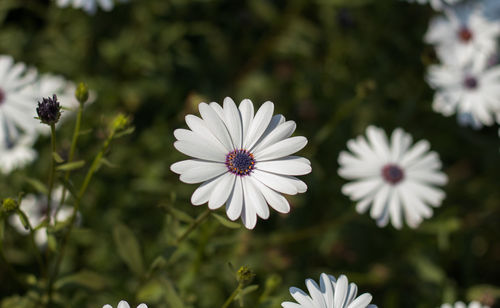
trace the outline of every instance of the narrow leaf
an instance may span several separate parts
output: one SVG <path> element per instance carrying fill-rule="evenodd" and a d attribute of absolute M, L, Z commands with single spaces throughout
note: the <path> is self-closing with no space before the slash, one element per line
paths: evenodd
<path fill-rule="evenodd" d="M 58 289 L 68 285 L 72 285 L 73 284 L 95 290 L 105 289 L 104 288 L 109 285 L 109 280 L 105 277 L 95 272 L 90 271 L 86 270 L 82 270 L 82 271 L 62 278 L 57 281 L 54 285 L 55 288 Z"/>
<path fill-rule="evenodd" d="M 56 170 L 57 169 L 59 171 L 69 171 L 81 168 L 82 167 L 85 165 L 85 161 L 83 160 L 79 160 L 81 161 L 78 161 L 67 163 L 57 166 Z"/>
<path fill-rule="evenodd" d="M 63 163 L 64 161 L 64 159 L 56 152 L 54 152 L 52 153 L 54 161 L 58 163 Z"/>
<path fill-rule="evenodd" d="M 115 227 L 113 231 L 113 235 L 116 246 L 117 246 L 118 254 L 131 270 L 138 276 L 142 275 L 144 272 L 144 266 L 139 244 L 135 236 L 129 228 L 124 225 L 120 224 Z"/>
<path fill-rule="evenodd" d="M 25 178 L 26 182 L 32 186 L 35 190 L 41 193 L 46 195 L 48 194 L 48 190 L 46 186 L 40 181 L 36 179 L 29 178 Z"/>
<path fill-rule="evenodd" d="M 220 215 L 213 213 L 212 212 L 212 216 L 214 216 L 220 223 L 226 227 L 233 229 L 237 229 L 241 228 L 241 225 L 235 222 L 233 222 Z"/>

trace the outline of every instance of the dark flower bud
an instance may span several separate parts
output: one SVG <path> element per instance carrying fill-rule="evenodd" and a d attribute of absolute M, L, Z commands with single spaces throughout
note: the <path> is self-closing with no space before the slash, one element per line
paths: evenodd
<path fill-rule="evenodd" d="M 60 117 L 61 113 L 61 106 L 57 100 L 57 96 L 54 94 L 52 98 L 48 97 L 49 98 L 42 98 L 42 102 L 38 102 L 38 106 L 36 110 L 38 115 L 38 119 L 44 124 L 51 125 L 57 123 Z"/>

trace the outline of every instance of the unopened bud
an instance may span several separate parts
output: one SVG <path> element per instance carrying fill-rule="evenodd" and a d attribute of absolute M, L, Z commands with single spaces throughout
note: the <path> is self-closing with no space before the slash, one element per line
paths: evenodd
<path fill-rule="evenodd" d="M 81 82 L 82 83 L 79 83 L 75 91 L 75 96 L 77 100 L 78 100 L 80 104 L 84 104 L 88 99 L 89 95 L 89 90 L 87 85 Z"/>
<path fill-rule="evenodd" d="M 11 198 L 7 198 L 2 201 L 2 210 L 6 212 L 9 212 L 14 210 L 17 209 L 18 205 L 17 201 Z"/>
<path fill-rule="evenodd" d="M 61 114 L 61 106 L 57 100 L 57 96 L 54 94 L 52 98 L 48 97 L 49 98 L 42 98 L 42 102 L 38 102 L 38 106 L 36 109 L 38 115 L 38 119 L 43 123 L 48 125 L 52 125 L 58 122 Z"/>
<path fill-rule="evenodd" d="M 242 266 L 237 272 L 236 276 L 237 280 L 240 284 L 246 285 L 250 283 L 253 279 L 255 276 L 255 274 L 246 266 Z"/>

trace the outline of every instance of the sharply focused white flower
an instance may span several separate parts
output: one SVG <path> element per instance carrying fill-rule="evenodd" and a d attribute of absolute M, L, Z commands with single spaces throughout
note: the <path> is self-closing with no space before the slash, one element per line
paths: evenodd
<path fill-rule="evenodd" d="M 33 194 L 28 194 L 23 199 L 20 205 L 20 209 L 25 213 L 32 227 L 35 228 L 46 219 L 47 211 L 47 198 L 44 196 L 37 196 Z M 70 218 L 73 212 L 72 207 L 63 204 L 63 205 L 57 213 L 57 216 L 55 216 L 57 208 L 60 202 L 62 194 L 62 187 L 53 190 L 52 194 L 51 211 L 51 224 L 54 225 L 58 222 L 63 222 Z M 30 232 L 25 229 L 18 215 L 11 215 L 9 218 L 9 222 L 20 234 L 27 234 Z M 47 234 L 46 227 L 42 227 L 35 231 L 35 241 L 38 246 L 44 246 L 47 242 Z"/>
<path fill-rule="evenodd" d="M 436 207 L 440 205 L 445 196 L 444 192 L 434 186 L 447 184 L 447 176 L 440 171 L 441 162 L 437 153 L 429 152 L 430 144 L 424 139 L 412 146 L 412 136 L 398 128 L 392 133 L 390 142 L 382 129 L 370 125 L 366 130 L 367 140 L 362 136 L 349 140 L 347 146 L 352 153 L 344 151 L 340 153 L 338 160 L 340 167 L 338 171 L 339 175 L 348 180 L 354 180 L 342 186 L 342 192 L 353 200 L 357 202 L 356 209 L 359 213 L 365 213 L 371 205 L 370 215 L 381 226 L 386 226 L 390 220 L 393 226 L 398 229 L 402 227 L 404 217 L 408 225 L 413 228 L 417 227 L 424 219 L 432 216 L 432 209 L 429 205 Z"/>
<path fill-rule="evenodd" d="M 34 137 L 30 135 L 21 135 L 14 130 L 6 131 L 6 127 L 0 127 L 0 151 L 0 173 L 4 174 L 8 174 L 14 170 L 25 166 L 33 161 L 37 156 L 37 152 L 33 149 Z"/>
<path fill-rule="evenodd" d="M 123 301 L 120 301 L 117 307 L 118 308 L 130 308 L 130 306 L 127 302 L 122 300 Z M 148 308 L 146 304 L 142 303 L 141 304 L 136 307 L 138 308 Z M 107 304 L 102 307 L 103 308 L 114 308 L 111 305 Z"/>
<path fill-rule="evenodd" d="M 98 6 L 105 11 L 111 11 L 114 6 L 113 0 L 56 0 L 57 5 L 60 7 L 66 7 L 71 6 L 76 9 L 81 9 L 85 11 L 90 14 L 94 14 L 97 10 Z"/>
<path fill-rule="evenodd" d="M 431 22 L 429 29 L 425 36 L 425 41 L 436 46 L 436 50 L 439 57 L 442 62 L 446 62 L 450 54 L 456 57 L 461 64 L 475 59 L 480 59 L 483 61 L 491 56 L 495 51 L 497 47 L 496 40 L 500 33 L 500 21 L 489 20 L 483 15 L 483 11 L 479 8 L 472 9 L 467 6 L 460 10 L 455 10 L 447 9 L 444 16 L 435 17 Z"/>
<path fill-rule="evenodd" d="M 441 10 L 447 6 L 448 5 L 453 5 L 462 1 L 463 0 L 407 0 L 407 2 L 413 3 L 413 2 L 421 4 L 425 4 L 430 3 L 430 4 L 434 10 Z"/>
<path fill-rule="evenodd" d="M 468 305 L 463 302 L 459 301 L 452 305 L 447 303 L 442 305 L 440 308 L 489 308 L 489 306 L 484 306 L 479 303 L 480 302 L 474 301 L 470 302 Z"/>
<path fill-rule="evenodd" d="M 472 117 L 474 121 L 479 121 L 485 125 L 491 125 L 495 122 L 495 118 L 500 112 L 500 65 L 489 67 L 485 61 L 477 60 L 468 63 L 462 64 L 458 62 L 453 63 L 452 61 L 439 65 L 430 66 L 428 70 L 427 80 L 429 84 L 435 91 L 433 106 L 434 110 L 446 116 L 449 116 L 455 113 L 469 113 Z"/>
<path fill-rule="evenodd" d="M 290 293 L 297 303 L 291 302 L 284 302 L 281 304 L 283 308 L 374 308 L 378 307 L 370 303 L 373 297 L 368 293 L 364 293 L 357 297 L 357 286 L 353 283 L 348 284 L 348 280 L 345 275 L 341 275 L 338 280 L 333 276 L 322 273 L 320 277 L 320 286 L 313 279 L 306 279 L 305 283 L 309 293 L 309 295 L 300 289 L 293 287 L 290 288 Z"/>
<path fill-rule="evenodd" d="M 33 132 L 39 124 L 33 117 L 33 113 L 35 109 L 36 103 L 33 99 L 35 94 L 26 90 L 30 84 L 36 82 L 37 72 L 34 68 L 27 68 L 25 64 L 20 62 L 14 63 L 12 56 L 0 55 L 0 126 L 7 130 L 13 131 L 19 128 L 28 132 Z"/>
<path fill-rule="evenodd" d="M 226 204 L 227 216 L 234 221 L 240 216 L 245 226 L 250 229 L 255 227 L 258 216 L 266 220 L 270 214 L 267 204 L 280 213 L 287 213 L 290 209 L 289 203 L 281 194 L 293 195 L 307 191 L 306 184 L 294 176 L 308 174 L 311 170 L 310 161 L 304 158 L 290 155 L 302 149 L 307 143 L 307 138 L 300 136 L 290 137 L 295 130 L 296 124 L 292 121 L 286 121 L 283 115 L 273 115 L 274 107 L 272 102 L 265 102 L 254 115 L 254 108 L 252 102 L 245 98 L 237 108 L 232 99 L 226 97 L 222 107 L 216 103 L 200 103 L 199 110 L 202 118 L 191 115 L 186 116 L 186 122 L 190 129 L 178 129 L 173 133 L 177 140 L 174 145 L 177 150 L 194 158 L 178 162 L 170 166 L 173 172 L 180 174 L 180 180 L 186 183 L 203 183 L 192 195 L 191 201 L 195 206 L 208 202 L 209 209 L 216 209 Z"/>

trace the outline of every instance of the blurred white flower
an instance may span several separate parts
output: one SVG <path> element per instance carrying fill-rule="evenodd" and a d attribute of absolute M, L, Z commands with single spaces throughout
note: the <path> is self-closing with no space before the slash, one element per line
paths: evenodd
<path fill-rule="evenodd" d="M 194 158 L 178 162 L 170 166 L 173 172 L 180 174 L 180 180 L 186 183 L 203 183 L 192 195 L 191 201 L 195 206 L 208 202 L 209 209 L 216 209 L 225 204 L 227 215 L 232 221 L 240 217 L 248 230 L 255 227 L 258 216 L 266 220 L 270 214 L 267 204 L 280 213 L 288 213 L 290 209 L 289 203 L 281 194 L 293 195 L 307 191 L 306 184 L 294 176 L 308 174 L 311 170 L 310 161 L 304 158 L 290 155 L 302 149 L 307 143 L 307 138 L 300 136 L 290 137 L 295 130 L 296 124 L 292 121 L 286 121 L 282 115 L 273 116 L 274 106 L 272 102 L 265 102 L 254 115 L 254 108 L 252 102 L 245 98 L 237 108 L 232 99 L 226 98 L 222 107 L 216 103 L 200 103 L 199 110 L 202 118 L 191 115 L 186 115 L 186 122 L 190 129 L 178 129 L 173 133 L 177 140 L 174 145 L 177 150 Z"/>
<path fill-rule="evenodd" d="M 489 306 L 484 306 L 479 303 L 480 302 L 474 301 L 470 302 L 468 305 L 460 301 L 452 305 L 450 304 L 444 304 L 439 308 L 489 308 Z"/>
<path fill-rule="evenodd" d="M 434 110 L 446 116 L 449 116 L 455 113 L 469 113 L 475 121 L 477 120 L 486 125 L 491 125 L 495 122 L 495 118 L 500 112 L 500 65 L 491 67 L 484 61 L 478 60 L 463 64 L 450 62 L 443 64 L 430 66 L 428 70 L 427 80 L 429 84 L 435 91 L 433 106 Z"/>
<path fill-rule="evenodd" d="M 113 0 L 56 0 L 57 5 L 60 7 L 66 7 L 71 6 L 76 9 L 81 9 L 85 11 L 90 14 L 94 14 L 97 10 L 98 6 L 105 11 L 111 11 L 114 6 Z"/>
<path fill-rule="evenodd" d="M 13 131 L 19 128 L 27 132 L 34 132 L 39 122 L 32 117 L 35 110 L 36 103 L 33 99 L 35 94 L 26 90 L 30 84 L 36 82 L 37 72 L 34 68 L 27 68 L 25 64 L 20 62 L 14 63 L 12 56 L 0 55 L 0 126 L 6 131 Z M 0 136 L 1 140 L 5 136 Z"/>
<path fill-rule="evenodd" d="M 118 308 L 130 308 L 130 306 L 127 302 L 122 300 L 123 301 L 120 301 L 117 307 Z M 141 304 L 136 307 L 138 308 L 148 308 L 146 304 L 142 303 Z M 111 305 L 107 304 L 102 307 L 103 308 L 114 308 Z"/>
<path fill-rule="evenodd" d="M 0 149 L 0 173 L 5 174 L 9 174 L 14 170 L 25 166 L 35 160 L 37 154 L 33 147 L 34 141 L 34 137 L 26 134 L 22 135 L 17 132 L 12 130 L 6 132 L 6 127 L 0 127 Z"/>
<path fill-rule="evenodd" d="M 357 297 L 357 286 L 353 283 L 348 284 L 348 280 L 345 275 L 341 275 L 338 280 L 333 276 L 322 273 L 320 277 L 320 286 L 313 279 L 306 279 L 305 283 L 309 293 L 308 294 L 298 288 L 292 287 L 290 289 L 290 293 L 297 303 L 291 302 L 284 302 L 281 304 L 283 308 L 374 308 L 378 307 L 370 303 L 373 297 L 368 293 L 364 293 Z"/>
<path fill-rule="evenodd" d="M 441 10 L 447 6 L 448 5 L 453 5 L 462 1 L 463 0 L 408 0 L 406 1 L 412 3 L 425 4 L 430 3 L 431 7 L 435 10 Z"/>
<path fill-rule="evenodd" d="M 444 10 L 444 16 L 435 17 L 431 22 L 424 39 L 428 43 L 435 45 L 437 54 L 442 62 L 447 62 L 447 58 L 453 55 L 462 64 L 469 61 L 478 60 L 484 61 L 494 53 L 497 47 L 496 40 L 500 33 L 500 22 L 486 19 L 482 11 L 479 7 L 473 8 L 466 6 L 459 10 L 454 10 L 448 9 Z"/>
<path fill-rule="evenodd" d="M 381 129 L 370 125 L 366 130 L 367 140 L 362 136 L 349 140 L 347 146 L 352 153 L 344 151 L 340 153 L 338 160 L 340 167 L 338 172 L 341 177 L 354 181 L 343 185 L 342 192 L 352 200 L 357 202 L 356 209 L 359 213 L 365 213 L 371 205 L 370 214 L 380 227 L 386 226 L 390 220 L 393 226 L 398 229 L 402 227 L 404 217 L 408 225 L 413 228 L 417 227 L 423 219 L 432 217 L 432 208 L 440 205 L 445 196 L 443 191 L 434 186 L 447 184 L 447 176 L 440 171 L 441 162 L 437 153 L 429 152 L 430 144 L 424 139 L 412 146 L 412 137 L 399 128 L 395 129 L 389 141 L 385 132 Z"/>
<path fill-rule="evenodd" d="M 47 211 L 47 198 L 44 196 L 37 196 L 33 194 L 28 194 L 23 199 L 20 205 L 20 209 L 25 213 L 32 227 L 35 228 L 46 219 Z M 55 217 L 56 211 L 61 199 L 63 187 L 62 186 L 53 190 L 52 194 L 51 211 L 51 219 L 50 223 L 54 225 L 58 222 L 63 222 L 70 218 L 73 212 L 72 207 L 63 204 L 63 205 L 57 213 L 57 217 Z M 9 222 L 20 234 L 27 234 L 30 232 L 25 229 L 18 215 L 11 215 L 9 218 Z M 46 227 L 42 227 L 35 231 L 35 241 L 38 246 L 43 247 L 47 242 L 47 238 Z"/>

